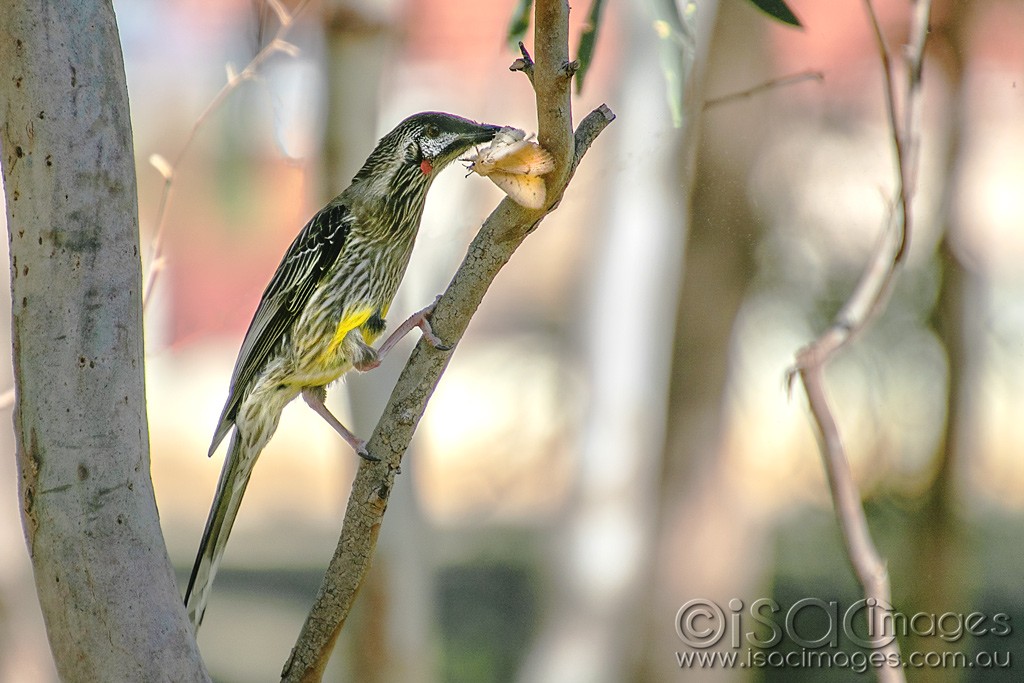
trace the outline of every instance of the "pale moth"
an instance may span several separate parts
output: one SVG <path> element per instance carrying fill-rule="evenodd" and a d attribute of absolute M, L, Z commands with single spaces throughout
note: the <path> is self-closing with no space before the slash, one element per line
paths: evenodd
<path fill-rule="evenodd" d="M 543 207 L 546 199 L 546 188 L 542 176 L 554 169 L 554 162 L 550 154 L 522 130 L 505 126 L 495 136 L 489 146 L 477 150 L 466 159 L 469 171 L 488 178 L 517 203 L 527 208 L 538 209 Z"/>

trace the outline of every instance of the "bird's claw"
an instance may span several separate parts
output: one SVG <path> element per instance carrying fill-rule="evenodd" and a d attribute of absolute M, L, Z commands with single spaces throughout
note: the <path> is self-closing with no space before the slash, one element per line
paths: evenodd
<path fill-rule="evenodd" d="M 425 323 L 423 328 L 421 328 L 422 334 L 431 346 L 440 351 L 449 351 L 453 348 L 450 344 L 446 344 L 435 334 L 434 334 L 428 323 Z"/>
<path fill-rule="evenodd" d="M 361 458 L 369 462 L 380 462 L 381 458 L 370 454 L 367 449 L 365 441 L 361 441 L 360 446 L 353 445 L 356 454 Z"/>
<path fill-rule="evenodd" d="M 361 359 L 352 365 L 358 370 L 365 371 L 378 367 L 381 362 L 398 342 L 402 338 L 413 330 L 419 328 L 424 338 L 434 347 L 442 351 L 450 351 L 453 347 L 444 343 L 432 330 L 430 318 L 442 296 L 438 295 L 432 303 L 411 316 L 398 327 L 381 345 L 371 357 L 365 360 Z"/>
<path fill-rule="evenodd" d="M 439 294 L 435 297 L 434 301 L 420 312 L 421 322 L 419 325 L 423 336 L 434 348 L 440 351 L 448 351 L 452 350 L 453 346 L 443 342 L 433 331 L 430 319 L 437 305 L 443 296 Z"/>

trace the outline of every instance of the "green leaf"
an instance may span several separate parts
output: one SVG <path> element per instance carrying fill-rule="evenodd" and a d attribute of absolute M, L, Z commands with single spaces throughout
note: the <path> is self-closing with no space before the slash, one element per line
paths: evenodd
<path fill-rule="evenodd" d="M 753 5 L 775 19 L 783 23 L 796 27 L 802 28 L 802 25 L 796 16 L 783 0 L 749 0 Z"/>
<path fill-rule="evenodd" d="M 511 18 L 508 29 L 507 38 L 508 44 L 515 47 L 525 36 L 530 24 L 530 16 L 533 4 L 533 0 L 519 0 Z"/>
<path fill-rule="evenodd" d="M 682 127 L 684 116 L 683 105 L 685 85 L 690 77 L 696 53 L 696 0 L 684 0 L 681 12 L 675 0 L 648 0 L 652 18 L 652 28 L 658 39 L 658 49 L 663 75 L 666 85 L 666 97 L 671 113 L 674 127 Z"/>
<path fill-rule="evenodd" d="M 599 28 L 604 0 L 593 0 L 581 38 L 577 53 L 578 69 L 576 73 L 576 90 L 578 94 L 582 91 L 585 76 L 592 61 Z"/>

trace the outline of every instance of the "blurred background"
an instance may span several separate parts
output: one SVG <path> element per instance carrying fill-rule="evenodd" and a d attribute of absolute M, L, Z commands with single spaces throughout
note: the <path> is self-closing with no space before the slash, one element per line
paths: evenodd
<path fill-rule="evenodd" d="M 593 68 L 573 105 L 576 120 L 604 101 L 619 115 L 587 154 L 559 209 L 529 238 L 490 290 L 431 402 L 393 493 L 375 562 L 325 681 L 630 681 L 861 680 L 848 670 L 680 667 L 675 614 L 688 600 L 774 599 L 785 607 L 805 597 L 851 604 L 860 594 L 842 548 L 803 394 L 787 395 L 783 376 L 797 349 L 821 331 L 850 293 L 879 237 L 894 194 L 894 167 L 877 52 L 862 4 L 789 0 L 805 29 L 787 29 L 741 0 L 698 3 L 698 47 L 688 96 L 701 118 L 673 127 L 660 0 L 605 3 Z M 901 613 L 1008 614 L 1015 633 L 949 642 L 934 635 L 900 639 L 903 652 L 1024 653 L 1024 445 L 1024 6 L 1011 0 L 936 1 L 925 67 L 921 171 L 911 252 L 884 315 L 828 369 L 829 390 Z M 519 54 L 505 41 L 516 0 L 319 0 L 300 15 L 288 37 L 298 54 L 277 54 L 206 119 L 179 168 L 165 227 L 161 267 L 147 311 L 147 383 L 154 483 L 169 552 L 185 585 L 224 456 L 205 457 L 239 345 L 260 294 L 289 242 L 313 212 L 346 186 L 379 137 L 412 112 L 434 109 L 535 132 L 535 104 L 528 80 L 507 67 Z M 336 543 L 357 458 L 316 415 L 296 401 L 257 467 L 214 589 L 199 643 L 217 681 L 277 680 Z M 239 72 L 279 31 L 276 16 L 259 0 L 115 1 L 125 58 L 135 137 L 144 264 L 149 269 L 163 178 L 147 161 L 154 153 L 173 160 L 232 65 Z M 391 313 L 392 324 L 431 301 L 445 287 L 482 220 L 503 195 L 488 182 L 455 167 L 434 184 L 410 270 Z M 13 456 L 0 464 L 0 681 L 55 681 L 18 514 Z M 368 437 L 404 361 L 398 351 L 377 371 L 348 377 L 328 399 L 347 425 Z M 1015 680 L 1012 669 L 908 669 L 910 681 Z M 882 28 L 899 56 L 911 7 L 905 0 L 876 0 Z M 731 98 L 770 79 L 810 70 L 824 76 Z M 570 52 L 574 55 L 590 3 L 573 6 Z"/>

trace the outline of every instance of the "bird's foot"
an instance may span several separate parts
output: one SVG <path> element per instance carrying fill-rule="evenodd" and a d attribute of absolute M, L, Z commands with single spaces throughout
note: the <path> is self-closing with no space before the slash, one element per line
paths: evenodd
<path fill-rule="evenodd" d="M 369 453 L 366 447 L 367 442 L 364 440 L 356 438 L 356 444 L 350 443 L 358 456 L 363 459 L 370 462 L 380 462 L 380 458 Z"/>
<path fill-rule="evenodd" d="M 376 368 L 397 343 L 414 329 L 419 328 L 427 341 L 435 348 L 441 351 L 450 351 L 453 347 L 444 343 L 434 332 L 429 319 L 441 297 L 439 294 L 432 303 L 409 317 L 387 338 L 376 352 L 376 356 L 367 360 L 362 360 L 353 366 L 358 370 L 364 371 Z"/>
<path fill-rule="evenodd" d="M 431 325 L 430 318 L 442 296 L 438 294 L 432 303 L 415 314 L 412 317 L 417 319 L 416 325 L 420 328 L 422 334 L 433 347 L 441 351 L 448 351 L 452 349 L 451 345 L 446 344 L 434 333 Z"/>

